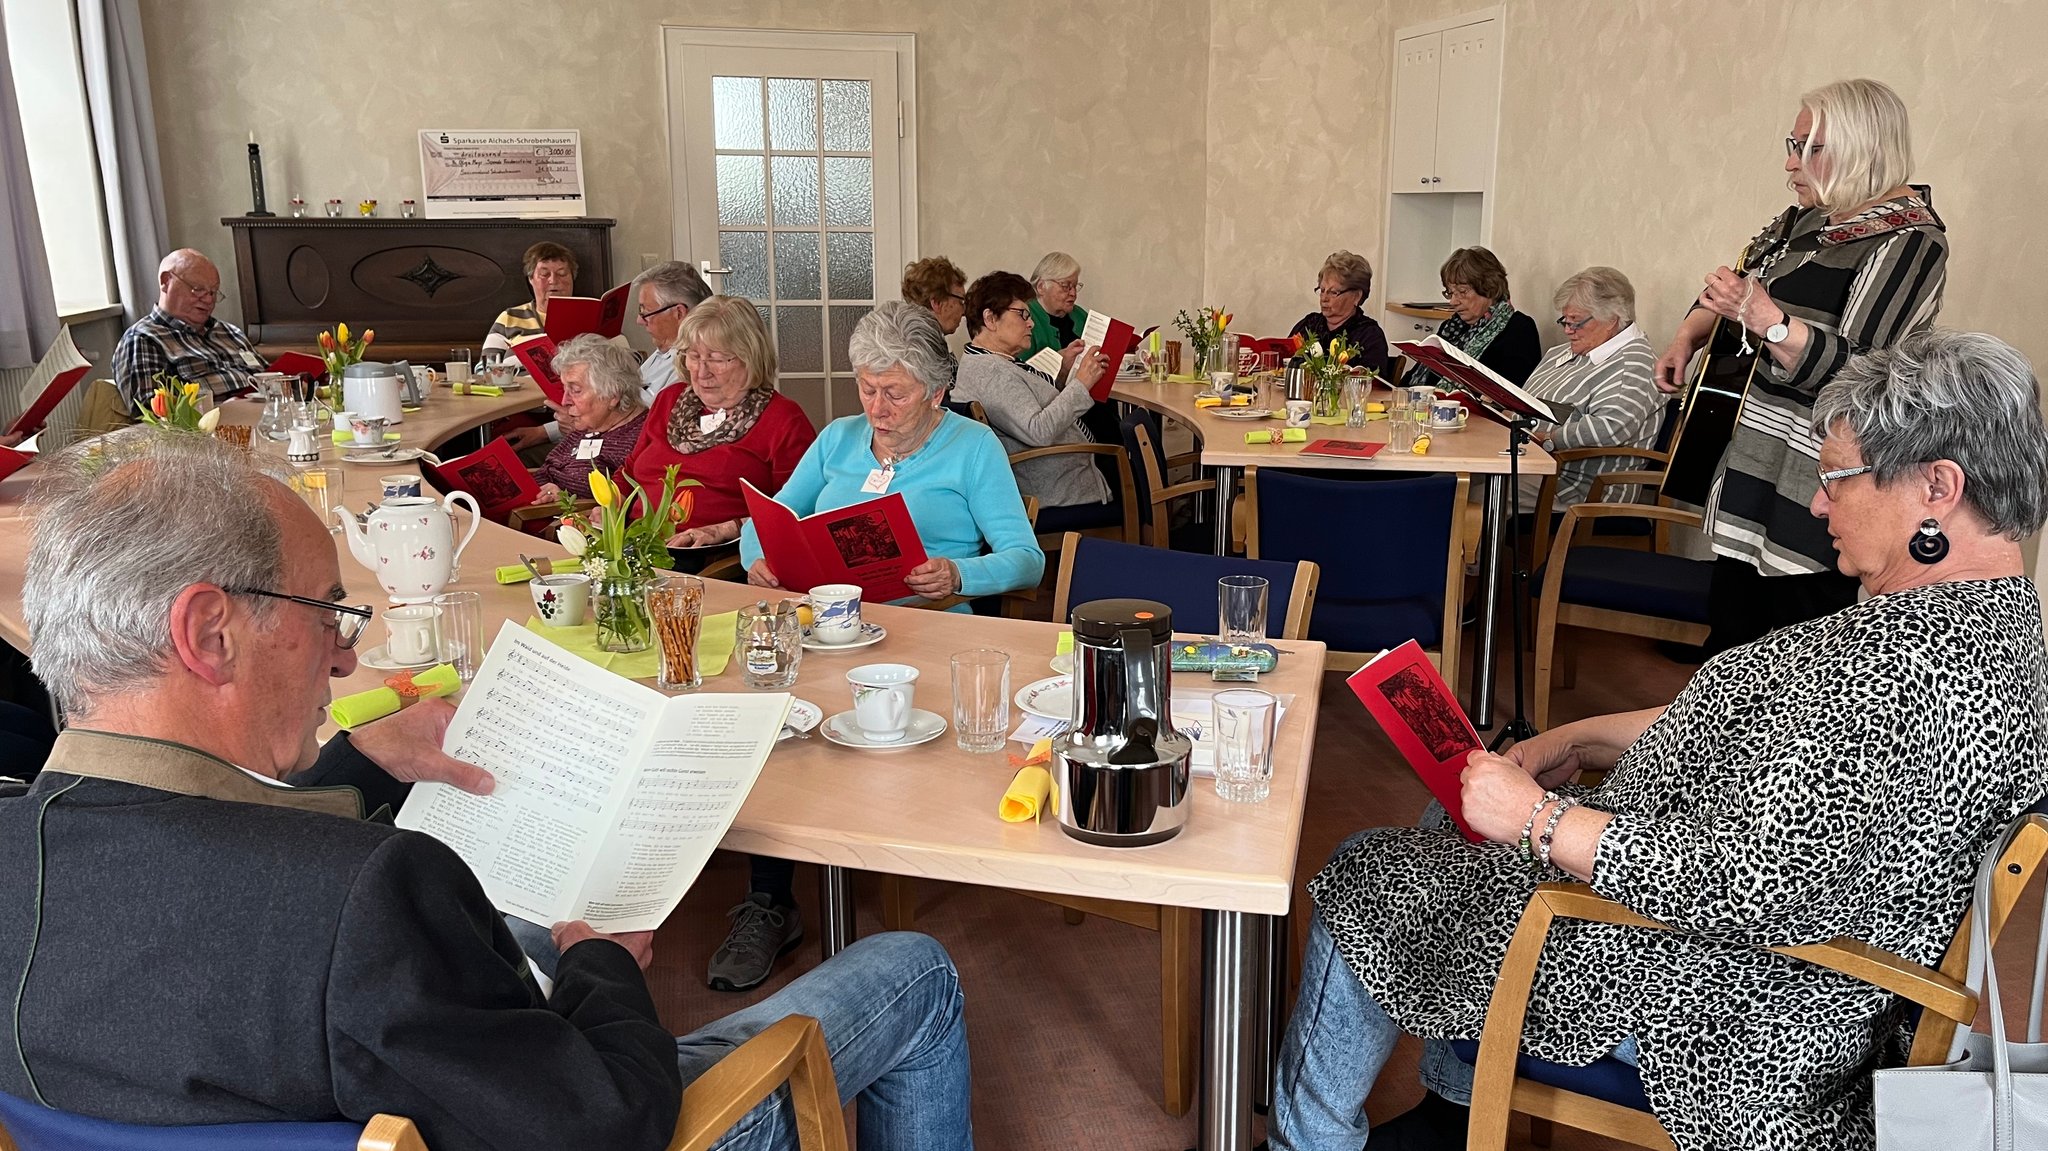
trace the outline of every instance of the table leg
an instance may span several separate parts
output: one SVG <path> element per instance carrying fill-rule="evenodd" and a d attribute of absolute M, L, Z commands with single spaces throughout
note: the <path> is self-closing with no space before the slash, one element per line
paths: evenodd
<path fill-rule="evenodd" d="M 1485 480 L 1483 524 L 1479 558 L 1480 575 L 1479 640 L 1474 667 L 1472 703 L 1470 717 L 1478 730 L 1489 730 L 1493 724 L 1493 696 L 1498 638 L 1497 629 L 1497 607 L 1501 582 L 1500 567 L 1507 517 L 1505 509 L 1506 476 L 1488 475 Z"/>
<path fill-rule="evenodd" d="M 1254 993 L 1260 949 L 1270 918 L 1244 912 L 1204 911 L 1203 1005 L 1204 1009 L 1201 1110 L 1198 1132 L 1198 1151 L 1248 1151 L 1252 1148 L 1250 1096 L 1250 1037 L 1246 1026 L 1258 1019 Z"/>
<path fill-rule="evenodd" d="M 1290 929 L 1288 917 L 1267 917 L 1267 930 L 1260 969 L 1259 998 L 1259 1029 L 1255 1039 L 1256 1056 L 1253 1066 L 1252 1100 L 1261 1113 L 1270 1109 L 1273 1078 L 1286 1021 Z"/>
<path fill-rule="evenodd" d="M 829 959 L 852 944 L 857 938 L 853 887 L 851 873 L 841 867 L 823 864 L 820 868 L 820 942 L 822 958 Z"/>
<path fill-rule="evenodd" d="M 1231 540 L 1231 509 L 1235 494 L 1236 468 L 1228 466 L 1219 466 L 1213 469 L 1216 488 L 1216 505 L 1214 519 L 1214 538 L 1212 554 L 1219 556 L 1230 556 Z M 1155 531 L 1160 529 L 1155 524 Z"/>

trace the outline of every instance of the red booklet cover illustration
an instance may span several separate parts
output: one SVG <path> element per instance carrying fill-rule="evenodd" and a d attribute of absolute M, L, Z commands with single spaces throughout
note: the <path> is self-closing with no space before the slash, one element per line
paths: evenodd
<path fill-rule="evenodd" d="M 619 336 L 623 329 L 631 286 L 630 282 L 613 288 L 600 298 L 569 296 L 550 297 L 545 326 L 546 334 L 559 344 L 578 335 L 594 333 L 607 340 Z"/>
<path fill-rule="evenodd" d="M 511 345 L 511 350 L 539 387 L 550 403 L 561 404 L 563 392 L 560 374 L 553 368 L 553 360 L 559 348 L 555 340 L 545 334 L 520 339 Z"/>
<path fill-rule="evenodd" d="M 1301 448 L 1299 454 L 1310 455 L 1323 455 L 1346 458 L 1369 459 L 1386 447 L 1386 443 L 1377 441 L 1368 442 L 1321 438 L 1313 441 Z"/>
<path fill-rule="evenodd" d="M 1460 776 L 1469 753 L 1481 747 L 1479 737 L 1426 653 L 1416 641 L 1412 640 L 1381 654 L 1347 678 L 1347 683 L 1469 841 L 1483 841 L 1470 830 L 1462 815 Z"/>
<path fill-rule="evenodd" d="M 1107 400 L 1125 357 L 1136 345 L 1137 335 L 1131 325 L 1101 312 L 1091 312 L 1080 337 L 1085 346 L 1100 348 L 1107 366 L 1103 374 L 1090 389 L 1090 393 L 1099 404 Z"/>
<path fill-rule="evenodd" d="M 34 461 L 36 456 L 6 448 L 0 448 L 0 479 L 4 479 Z"/>
<path fill-rule="evenodd" d="M 506 440 L 498 438 L 478 451 L 436 466 L 423 458 L 420 462 L 422 474 L 440 492 L 465 491 L 475 499 L 484 518 L 502 523 L 513 509 L 534 504 L 539 500 L 539 486 Z"/>
<path fill-rule="evenodd" d="M 800 592 L 822 584 L 847 583 L 859 585 L 868 601 L 890 601 L 914 595 L 904 582 L 904 574 L 926 561 L 927 556 L 900 492 L 852 505 L 820 512 L 800 518 L 743 479 L 743 491 L 764 555 L 780 584 Z"/>

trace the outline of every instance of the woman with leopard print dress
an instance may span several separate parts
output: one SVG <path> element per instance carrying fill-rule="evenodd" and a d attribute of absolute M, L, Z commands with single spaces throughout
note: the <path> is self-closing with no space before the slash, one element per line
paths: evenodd
<path fill-rule="evenodd" d="M 1841 571 L 1858 579 L 1869 598 L 1834 615 L 1785 628 L 1712 659 L 1669 707 L 1572 723 L 1518 745 L 1505 757 L 1474 752 L 1462 780 L 1463 815 L 1485 842 L 1474 846 L 1449 827 L 1367 830 L 1347 842 L 1309 886 L 1315 907 L 1299 996 L 1277 1067 L 1271 1133 L 1273 1148 L 1359 1148 L 1368 1133 L 1362 1105 L 1400 1030 L 1428 1039 L 1424 1081 L 1462 1103 L 1471 1075 L 1434 1041 L 1479 1037 L 1494 978 L 1520 914 L 1537 883 L 1576 878 L 1675 932 L 1575 922 L 1553 929 L 1541 960 L 1522 1044 L 1530 1055 L 1579 1066 L 1611 1054 L 1635 1063 L 1654 1111 L 1681 1149 L 1868 1147 L 1873 1143 L 1869 1070 L 1900 1049 L 1903 1009 L 1887 992 L 1764 949 L 1850 936 L 1924 965 L 1937 962 L 1961 919 L 1978 859 L 1999 827 L 2048 791 L 2048 673 L 2040 599 L 2024 572 L 2020 544 L 2048 519 L 2048 442 L 2036 379 L 2020 354 L 1989 335 L 1928 331 L 1849 363 L 1818 399 L 1811 424 L 1820 445 L 1819 486 L 1810 509 L 1826 522 Z M 1373 1132 L 1372 1146 L 1434 1146 L 1455 1107 L 1435 1101 Z M 1526 820 L 1545 827 L 1562 803 L 1547 867 L 1518 847 Z M 1579 769 L 1612 767 L 1597 787 L 1568 783 Z"/>

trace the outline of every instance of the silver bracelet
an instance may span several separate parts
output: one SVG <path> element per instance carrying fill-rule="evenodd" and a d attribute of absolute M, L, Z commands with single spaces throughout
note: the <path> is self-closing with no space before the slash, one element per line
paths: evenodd
<path fill-rule="evenodd" d="M 1551 867 L 1551 851 L 1555 832 L 1566 811 L 1579 805 L 1578 799 L 1567 798 L 1562 800 L 1551 814 L 1541 836 L 1538 851 L 1539 864 L 1543 867 Z"/>
<path fill-rule="evenodd" d="M 1533 807 L 1521 833 L 1518 847 L 1525 860 L 1534 862 L 1536 858 L 1532 850 L 1532 837 L 1536 822 L 1545 806 L 1559 800 L 1554 791 L 1546 790 Z"/>

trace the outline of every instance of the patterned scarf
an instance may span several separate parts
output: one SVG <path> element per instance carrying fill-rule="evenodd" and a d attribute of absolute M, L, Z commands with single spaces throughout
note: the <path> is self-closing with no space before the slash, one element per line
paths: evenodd
<path fill-rule="evenodd" d="M 699 422 L 708 412 L 695 388 L 685 383 L 676 385 L 684 390 L 672 407 L 667 430 L 671 447 L 680 454 L 693 454 L 738 441 L 750 431 L 764 412 L 775 394 L 772 388 L 748 388 L 737 405 L 727 411 L 724 421 L 705 432 Z"/>
<path fill-rule="evenodd" d="M 1496 302 L 1478 324 L 1471 324 L 1455 313 L 1440 323 L 1437 334 L 1443 342 L 1455 345 L 1475 359 L 1480 358 L 1486 349 L 1505 327 L 1515 312 L 1510 300 L 1501 300 Z M 1405 376 L 1403 381 L 1406 386 L 1449 386 L 1434 372 L 1418 365 Z"/>

